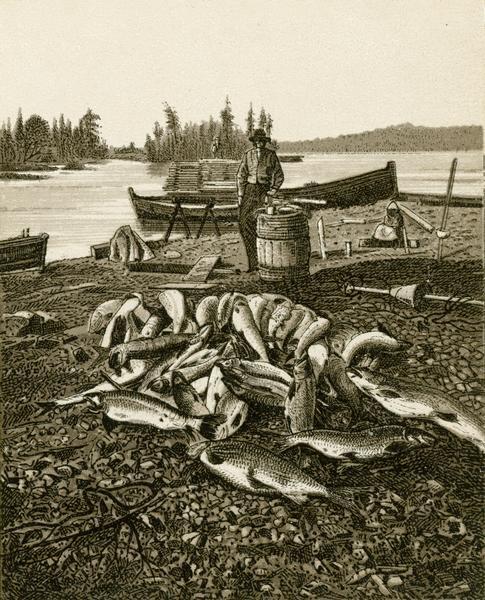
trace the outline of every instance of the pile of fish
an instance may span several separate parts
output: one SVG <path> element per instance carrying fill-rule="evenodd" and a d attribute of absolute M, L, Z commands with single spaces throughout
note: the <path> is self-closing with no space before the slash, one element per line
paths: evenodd
<path fill-rule="evenodd" d="M 404 417 L 428 419 L 485 450 L 485 428 L 475 415 L 441 392 L 388 376 L 379 366 L 391 355 L 407 351 L 409 344 L 397 339 L 382 325 L 374 330 L 363 332 L 328 315 L 324 316 L 279 294 L 264 293 L 244 294 L 235 292 L 206 296 L 195 304 L 178 290 L 165 290 L 160 293 L 157 306 L 147 306 L 141 293 L 105 302 L 96 308 L 89 321 L 89 331 L 101 335 L 100 346 L 106 350 L 108 367 L 104 382 L 71 397 L 52 401 L 55 406 L 67 406 L 85 402 L 91 410 L 101 410 L 105 427 L 109 430 L 119 422 L 152 426 L 165 431 L 186 430 L 195 440 L 189 450 L 211 471 L 239 488 L 262 494 L 281 494 L 301 504 L 311 496 L 320 496 L 347 508 L 351 506 L 343 494 L 332 491 L 311 477 L 295 462 L 282 455 L 288 448 L 306 446 L 331 459 L 371 460 L 432 443 L 435 438 L 422 429 L 397 425 L 375 427 L 363 430 L 337 431 L 319 428 L 326 410 L 331 410 L 336 401 L 346 404 L 355 417 L 362 411 L 363 396 L 369 397 L 394 414 Z M 242 427 L 256 405 L 263 405 L 284 414 L 287 431 L 277 434 L 280 453 L 240 440 L 226 440 Z"/>

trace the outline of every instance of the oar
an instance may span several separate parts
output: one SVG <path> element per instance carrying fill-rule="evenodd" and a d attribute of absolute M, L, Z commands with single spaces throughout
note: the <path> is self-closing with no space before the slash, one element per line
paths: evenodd
<path fill-rule="evenodd" d="M 457 158 L 454 158 L 452 162 L 449 176 L 447 192 L 443 209 L 441 224 L 440 229 L 440 234 L 442 231 L 442 237 L 438 232 L 438 236 L 437 261 L 441 260 L 442 256 L 443 241 L 445 236 L 444 234 L 446 227 L 451 200 L 454 181 L 457 165 Z"/>

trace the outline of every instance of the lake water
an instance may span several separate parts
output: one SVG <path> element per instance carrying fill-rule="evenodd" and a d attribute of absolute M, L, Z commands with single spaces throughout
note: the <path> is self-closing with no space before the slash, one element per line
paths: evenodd
<path fill-rule="evenodd" d="M 152 165 L 131 161 L 112 160 L 83 171 L 57 171 L 48 173 L 49 178 L 41 181 L 0 180 L 0 239 L 19 234 L 25 228 L 30 228 L 31 235 L 46 231 L 50 235 L 47 254 L 47 261 L 89 255 L 90 245 L 108 241 L 119 226 L 129 224 L 146 238 L 161 237 L 162 231 L 148 231 L 137 221 L 127 194 L 127 187 L 132 186 L 139 193 L 149 195 L 160 194 L 167 173 L 166 166 Z M 482 195 L 482 151 L 455 153 L 381 153 L 343 154 L 307 154 L 302 163 L 283 163 L 286 185 L 301 185 L 309 181 L 325 182 L 384 167 L 389 159 L 397 163 L 398 184 L 400 191 L 445 194 L 452 157 L 458 156 L 458 166 L 454 187 L 455 195 Z"/>

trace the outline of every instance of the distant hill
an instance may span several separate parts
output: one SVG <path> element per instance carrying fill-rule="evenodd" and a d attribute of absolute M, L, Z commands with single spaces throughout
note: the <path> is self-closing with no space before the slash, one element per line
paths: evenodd
<path fill-rule="evenodd" d="M 291 142 L 285 141 L 278 142 L 280 152 L 365 152 L 420 151 L 452 151 L 477 150 L 483 148 L 483 131 L 481 126 L 465 126 L 435 127 L 415 126 L 409 123 L 396 125 L 355 134 L 341 135 L 337 137 L 318 138 L 307 140 Z"/>

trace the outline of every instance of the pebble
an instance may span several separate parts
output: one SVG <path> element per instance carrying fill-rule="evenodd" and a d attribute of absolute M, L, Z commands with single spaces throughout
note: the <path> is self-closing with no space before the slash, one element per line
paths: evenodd
<path fill-rule="evenodd" d="M 403 584 L 403 580 L 398 576 L 392 576 L 388 578 L 387 582 L 387 586 L 391 588 L 396 587 L 397 587 Z"/>
<path fill-rule="evenodd" d="M 244 538 L 248 537 L 252 529 L 250 526 L 246 526 L 241 529 L 241 537 Z"/>

